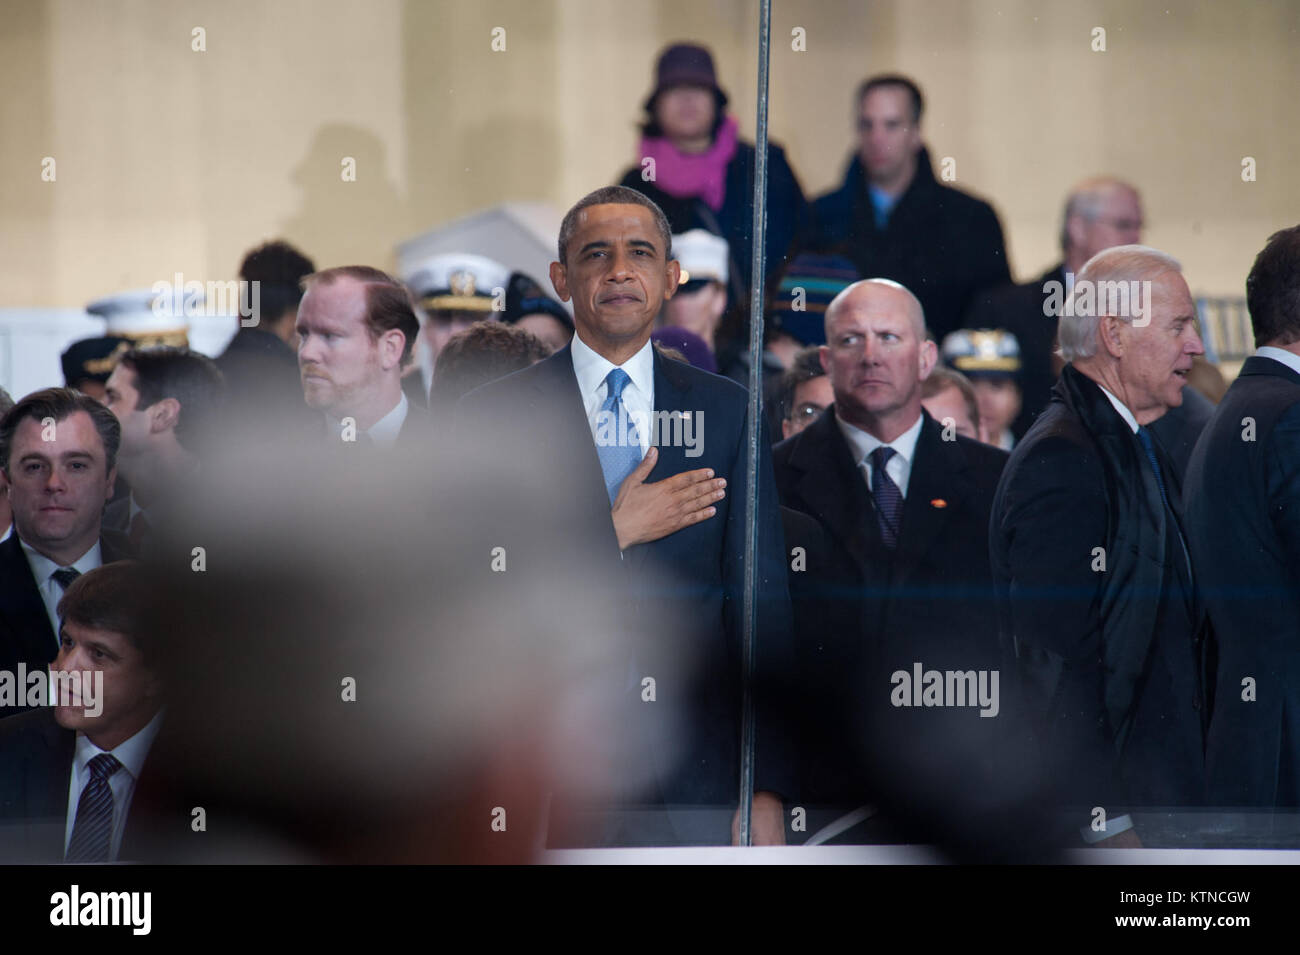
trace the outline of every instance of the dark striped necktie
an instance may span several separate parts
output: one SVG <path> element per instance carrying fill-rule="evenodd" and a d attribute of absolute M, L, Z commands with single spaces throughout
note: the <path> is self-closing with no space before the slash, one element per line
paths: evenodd
<path fill-rule="evenodd" d="M 73 568 L 69 567 L 56 569 L 51 576 L 60 585 L 61 589 L 65 590 L 80 576 L 80 572 Z"/>
<path fill-rule="evenodd" d="M 891 447 L 883 445 L 873 450 L 869 457 L 872 469 L 871 488 L 884 545 L 891 550 L 897 546 L 900 527 L 903 498 L 899 488 L 886 472 L 886 464 L 897 452 Z"/>
<path fill-rule="evenodd" d="M 112 754 L 102 753 L 89 760 L 88 766 L 91 776 L 79 797 L 73 831 L 65 857 L 67 862 L 109 862 L 113 822 L 114 801 L 109 778 L 123 766 Z"/>

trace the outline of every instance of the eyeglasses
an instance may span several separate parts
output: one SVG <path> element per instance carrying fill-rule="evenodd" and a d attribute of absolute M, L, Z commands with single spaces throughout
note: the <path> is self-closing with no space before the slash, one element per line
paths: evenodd
<path fill-rule="evenodd" d="M 789 416 L 789 420 L 794 421 L 810 420 L 819 417 L 825 409 L 825 407 L 811 402 L 805 402 L 796 406 L 791 412 Z"/>
<path fill-rule="evenodd" d="M 1110 219 L 1098 217 L 1092 221 L 1107 225 L 1121 231 L 1140 231 L 1144 225 L 1143 221 L 1139 219 Z"/>

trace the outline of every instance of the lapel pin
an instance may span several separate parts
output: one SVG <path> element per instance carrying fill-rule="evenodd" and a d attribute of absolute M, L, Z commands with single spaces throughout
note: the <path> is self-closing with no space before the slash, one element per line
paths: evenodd
<path fill-rule="evenodd" d="M 931 506 L 938 509 L 942 509 L 947 507 L 947 501 L 941 498 L 931 499 Z"/>

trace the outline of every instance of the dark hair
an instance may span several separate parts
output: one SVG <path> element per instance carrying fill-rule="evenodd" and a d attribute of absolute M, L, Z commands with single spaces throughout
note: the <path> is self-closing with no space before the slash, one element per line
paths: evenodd
<path fill-rule="evenodd" d="M 290 244 L 280 239 L 264 243 L 246 254 L 239 268 L 241 281 L 258 283 L 260 312 L 272 322 L 278 321 L 287 311 L 296 311 L 303 294 L 302 279 L 316 271 L 313 262 Z"/>
<path fill-rule="evenodd" d="M 430 405 L 449 408 L 464 395 L 482 385 L 527 367 L 550 355 L 550 349 L 535 335 L 517 326 L 491 321 L 480 321 L 452 336 L 437 356 Z"/>
<path fill-rule="evenodd" d="M 949 388 L 956 388 L 960 393 L 966 405 L 973 424 L 978 431 L 980 424 L 980 417 L 977 397 L 969 379 L 959 371 L 937 364 L 927 378 L 922 381 L 921 395 L 923 400 L 937 395 Z"/>
<path fill-rule="evenodd" d="M 79 411 L 89 414 L 105 450 L 106 472 L 114 470 L 121 437 L 120 425 L 115 415 L 105 406 L 95 399 L 69 388 L 48 388 L 30 394 L 18 401 L 0 421 L 0 467 L 8 473 L 15 432 L 23 421 L 29 419 L 40 422 L 48 417 L 59 423 Z"/>
<path fill-rule="evenodd" d="M 905 89 L 910 95 L 914 125 L 919 123 L 924 109 L 924 100 L 920 88 L 911 79 L 899 74 L 881 74 L 866 79 L 859 85 L 855 102 L 859 111 L 863 101 L 869 93 L 878 88 L 887 87 L 899 87 Z"/>
<path fill-rule="evenodd" d="M 153 622 L 150 611 L 156 598 L 156 589 L 139 561 L 125 560 L 106 564 L 78 576 L 64 593 L 57 606 L 57 613 L 61 620 L 71 621 L 79 626 L 123 634 L 147 660 L 153 658 L 156 647 Z"/>
<path fill-rule="evenodd" d="M 557 245 L 559 262 L 567 267 L 567 247 L 577 227 L 578 214 L 588 207 L 606 204 L 633 204 L 642 206 L 651 210 L 657 229 L 664 243 L 665 259 L 672 259 L 671 230 L 667 218 L 657 203 L 638 191 L 622 186 L 606 186 L 587 194 L 567 212 L 562 222 Z"/>
<path fill-rule="evenodd" d="M 654 114 L 654 109 L 661 91 L 653 99 L 646 104 L 646 118 L 640 125 L 640 131 L 644 137 L 662 138 L 666 137 Z M 726 118 L 725 108 L 727 101 L 726 95 L 717 89 L 712 89 L 715 105 L 715 113 L 710 132 L 711 140 L 715 140 L 719 130 Z"/>
<path fill-rule="evenodd" d="M 808 346 L 797 352 L 789 368 L 783 372 L 780 379 L 781 413 L 783 418 L 790 419 L 794 410 L 796 387 L 806 382 L 826 375 L 820 360 L 819 346 Z"/>
<path fill-rule="evenodd" d="M 341 266 L 309 274 L 302 281 L 304 292 L 316 284 L 330 285 L 340 278 L 349 278 L 364 284 L 366 311 L 364 319 L 372 341 L 391 330 L 397 330 L 403 333 L 405 341 L 400 365 L 404 367 L 410 363 L 419 327 L 409 290 L 402 284 L 381 270 L 366 266 Z"/>
<path fill-rule="evenodd" d="M 145 409 L 166 398 L 174 399 L 182 406 L 175 428 L 177 441 L 188 450 L 194 451 L 205 430 L 215 419 L 226 395 L 222 373 L 211 359 L 187 348 L 171 346 L 155 346 L 128 351 L 119 360 L 119 365 L 129 368 L 135 375 L 134 386 L 138 393 L 135 410 Z"/>
<path fill-rule="evenodd" d="M 1275 232 L 1257 256 L 1246 280 L 1247 304 L 1254 332 L 1256 347 L 1269 344 L 1291 344 L 1300 339 L 1300 225 Z"/>

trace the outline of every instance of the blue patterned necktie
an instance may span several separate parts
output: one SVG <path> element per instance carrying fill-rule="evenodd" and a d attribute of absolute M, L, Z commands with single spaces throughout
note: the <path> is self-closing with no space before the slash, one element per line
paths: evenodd
<path fill-rule="evenodd" d="M 600 409 L 600 416 L 608 416 L 605 420 L 613 425 L 609 428 L 597 428 L 597 450 L 611 504 L 613 503 L 623 482 L 642 460 L 639 434 L 630 419 L 626 421 L 626 434 L 621 430 L 626 412 L 621 395 L 631 380 L 626 372 L 616 366 L 606 377 L 607 397 Z M 601 434 L 612 435 L 613 441 L 601 440 Z"/>
<path fill-rule="evenodd" d="M 111 844 L 114 802 L 109 778 L 123 766 L 112 754 L 102 753 L 89 760 L 90 780 L 83 789 L 78 801 L 73 831 L 65 857 L 67 862 L 104 862 L 109 860 Z"/>
<path fill-rule="evenodd" d="M 1145 427 L 1138 427 L 1137 435 L 1144 450 L 1147 458 L 1154 472 L 1162 500 L 1167 509 L 1169 505 L 1166 488 L 1162 473 L 1150 434 Z"/>
<path fill-rule="evenodd" d="M 897 452 L 889 446 L 882 445 L 873 450 L 869 457 L 872 468 L 871 488 L 883 543 L 888 549 L 893 550 L 897 545 L 900 527 L 903 498 L 900 490 L 887 473 L 885 465 Z"/>

